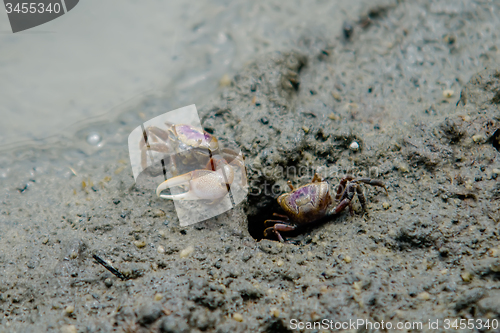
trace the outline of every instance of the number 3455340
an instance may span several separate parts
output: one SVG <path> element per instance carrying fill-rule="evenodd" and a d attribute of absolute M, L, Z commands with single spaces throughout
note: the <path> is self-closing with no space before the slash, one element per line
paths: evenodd
<path fill-rule="evenodd" d="M 20 13 L 24 14 L 31 13 L 31 14 L 38 13 L 59 13 L 61 10 L 61 5 L 58 3 L 47 3 L 49 4 L 29 2 L 31 3 L 16 3 L 18 4 L 6 3 L 5 5 L 7 14 L 14 13 Z"/>

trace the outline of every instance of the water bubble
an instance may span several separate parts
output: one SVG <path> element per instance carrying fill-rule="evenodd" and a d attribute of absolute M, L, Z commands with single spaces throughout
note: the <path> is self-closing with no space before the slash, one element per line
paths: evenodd
<path fill-rule="evenodd" d="M 93 132 L 88 135 L 86 140 L 88 144 L 95 146 L 99 144 L 101 142 L 102 138 L 100 134 L 95 132 Z"/>

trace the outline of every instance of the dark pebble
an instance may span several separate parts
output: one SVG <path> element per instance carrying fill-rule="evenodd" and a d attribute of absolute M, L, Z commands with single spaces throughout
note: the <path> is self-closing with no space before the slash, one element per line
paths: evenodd
<path fill-rule="evenodd" d="M 352 36 L 353 32 L 354 29 L 352 25 L 349 21 L 345 21 L 343 24 L 342 28 L 344 37 L 347 41 Z"/>
<path fill-rule="evenodd" d="M 163 313 L 162 309 L 160 304 L 156 303 L 152 303 L 154 304 L 149 304 L 144 306 L 139 310 L 138 317 L 138 323 L 142 326 L 147 326 L 153 323 L 161 317 Z"/>
<path fill-rule="evenodd" d="M 105 286 L 109 288 L 113 285 L 113 280 L 110 278 L 106 278 L 104 282 Z"/>
<path fill-rule="evenodd" d="M 178 317 L 176 317 L 172 315 L 173 316 L 166 317 L 162 322 L 160 326 L 160 332 L 163 333 L 188 333 L 189 331 L 189 327 L 185 319 Z"/>

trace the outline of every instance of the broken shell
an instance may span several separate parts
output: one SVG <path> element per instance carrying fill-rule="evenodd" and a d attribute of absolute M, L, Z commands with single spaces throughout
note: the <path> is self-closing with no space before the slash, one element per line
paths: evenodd
<path fill-rule="evenodd" d="M 355 141 L 354 141 L 349 145 L 349 149 L 351 149 L 353 151 L 358 151 L 359 149 L 359 144 Z"/>

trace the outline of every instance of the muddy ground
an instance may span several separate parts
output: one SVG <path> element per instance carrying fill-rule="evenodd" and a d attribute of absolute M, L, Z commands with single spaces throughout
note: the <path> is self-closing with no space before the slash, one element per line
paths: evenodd
<path fill-rule="evenodd" d="M 73 169 L 50 162 L 62 158 L 50 148 L 24 148 L 2 155 L 2 170 L 16 170 L 17 177 L 2 176 L 0 224 L 0 300 L 1 332 L 293 332 L 290 320 L 316 322 L 326 319 L 342 322 L 357 318 L 377 322 L 424 323 L 410 331 L 444 331 L 445 319 L 500 319 L 500 182 L 500 98 L 499 3 L 492 1 L 387 1 L 359 12 L 358 18 L 345 21 L 342 35 L 332 36 L 321 27 L 306 27 L 292 47 L 255 60 L 232 77 L 231 83 L 198 109 L 205 129 L 217 137 L 235 141 L 245 154 L 251 193 L 245 203 L 211 220 L 180 228 L 173 204 L 135 186 L 127 155 L 126 136 L 146 117 L 164 112 L 169 103 L 161 99 L 147 100 L 118 118 L 119 127 L 103 124 L 100 130 L 107 139 L 106 149 L 68 143 L 63 156 Z M 334 187 L 345 172 L 383 179 L 389 191 L 364 186 L 368 204 L 364 215 L 355 199 L 354 215 L 345 212 L 318 225 L 286 235 L 287 243 L 262 238 L 263 221 L 282 211 L 275 200 L 290 180 L 295 186 L 307 183 L 316 171 Z M 127 277 L 122 281 L 94 261 L 93 254 L 106 259 Z M 439 330 L 430 329 L 427 321 L 439 321 Z M 486 331 L 476 327 L 454 330 L 459 332 Z M 353 333 L 371 331 L 349 327 Z M 354 141 L 360 146 L 356 151 L 349 147 Z"/>

